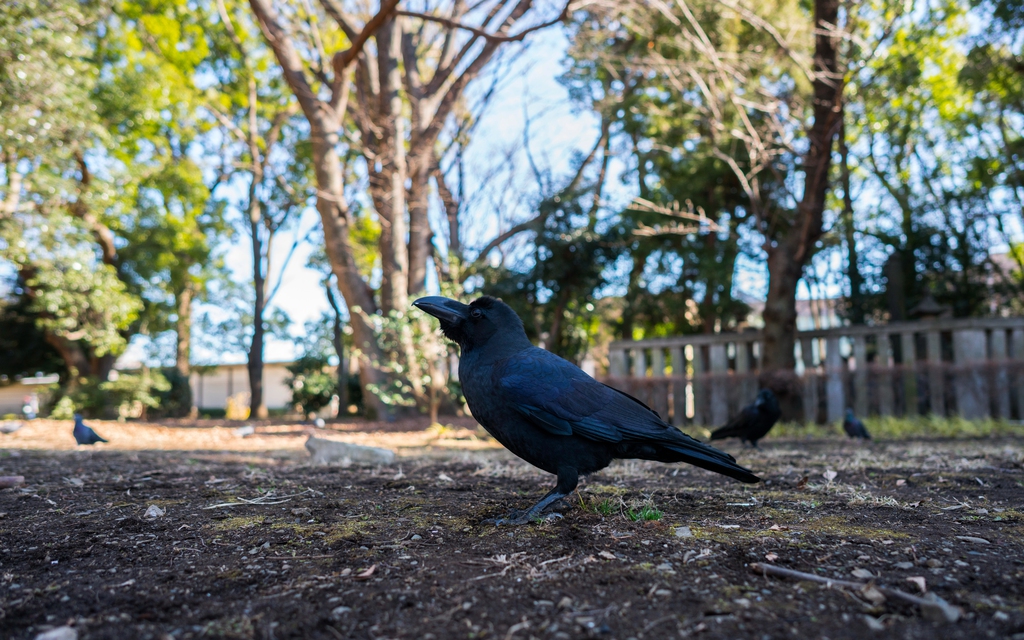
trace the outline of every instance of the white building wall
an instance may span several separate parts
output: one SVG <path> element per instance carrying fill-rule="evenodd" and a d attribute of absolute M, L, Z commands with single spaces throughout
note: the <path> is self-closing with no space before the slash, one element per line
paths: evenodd
<path fill-rule="evenodd" d="M 228 396 L 242 394 L 248 404 L 249 390 L 248 372 L 245 364 L 240 365 L 222 365 L 207 374 L 192 373 L 191 382 L 193 402 L 198 409 L 225 409 Z M 286 367 L 287 363 L 265 363 L 264 368 L 264 402 L 268 409 L 279 409 L 291 407 L 291 390 L 285 381 L 290 375 Z"/>

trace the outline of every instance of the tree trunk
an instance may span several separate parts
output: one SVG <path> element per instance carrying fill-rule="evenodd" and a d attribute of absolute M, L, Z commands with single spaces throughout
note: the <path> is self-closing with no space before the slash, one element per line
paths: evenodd
<path fill-rule="evenodd" d="M 409 269 L 408 292 L 410 296 L 415 296 L 425 290 L 427 267 L 427 260 L 431 252 L 430 247 L 432 236 L 428 218 L 428 207 L 430 168 L 431 156 L 410 158 L 409 173 L 410 184 L 408 205 L 409 215 L 409 232 L 408 253 Z"/>
<path fill-rule="evenodd" d="M 263 244 L 259 234 L 262 220 L 254 189 L 250 188 L 250 224 L 253 265 L 254 304 L 253 309 L 253 334 L 249 349 L 247 367 L 250 386 L 250 418 L 266 418 L 268 414 L 263 398 L 263 365 L 265 328 L 264 323 L 265 299 L 265 275 L 263 271 Z M 254 175 L 253 187 L 258 183 Z"/>
<path fill-rule="evenodd" d="M 322 123 L 314 119 L 311 123 L 311 134 L 318 187 L 317 207 L 324 230 L 326 251 L 340 290 L 348 306 L 354 341 L 353 357 L 358 358 L 360 382 L 364 390 L 363 400 L 369 418 L 387 413 L 387 409 L 367 387 L 383 383 L 384 376 L 379 367 L 384 358 L 371 317 L 377 310 L 372 291 L 362 278 L 356 265 L 350 239 L 350 231 L 347 207 L 343 198 L 343 172 L 336 148 L 338 137 L 336 132 L 326 130 Z"/>
<path fill-rule="evenodd" d="M 813 83 L 813 122 L 808 133 L 809 149 L 803 159 L 804 179 L 804 193 L 791 224 L 782 223 L 783 231 L 774 238 L 767 239 L 765 248 L 768 255 L 769 287 L 763 315 L 764 333 L 761 385 L 772 389 L 779 398 L 783 419 L 792 420 L 802 418 L 802 387 L 795 374 L 796 306 L 796 289 L 804 268 L 816 251 L 821 235 L 833 143 L 841 121 L 842 76 L 836 72 L 837 52 L 833 38 L 838 17 L 839 0 L 814 0 L 815 48 L 815 79 Z"/>
<path fill-rule="evenodd" d="M 859 261 L 855 235 L 853 207 L 851 189 L 851 179 L 848 161 L 848 151 L 845 128 L 845 112 L 840 115 L 839 147 L 840 155 L 842 185 L 844 194 L 843 199 L 843 227 L 845 239 L 847 245 L 848 265 L 848 275 L 850 283 L 850 292 L 849 307 L 851 320 L 858 324 L 863 324 L 865 319 L 865 312 L 863 298 L 863 277 L 859 270 Z"/>
<path fill-rule="evenodd" d="M 335 417 L 339 417 L 347 413 L 348 401 L 348 377 L 345 359 L 343 333 L 343 325 L 340 307 L 333 292 L 329 277 L 325 282 L 326 297 L 333 311 L 332 343 L 338 358 L 336 374 L 337 380 L 337 392 L 339 400 L 339 409 Z"/>
<path fill-rule="evenodd" d="M 839 102 L 842 94 L 842 77 L 836 71 L 837 50 L 833 39 L 838 17 L 839 0 L 814 0 L 815 46 L 815 79 L 813 83 L 813 123 L 808 133 L 809 149 L 803 160 L 804 176 L 804 192 L 791 225 L 775 242 L 767 241 L 769 288 L 764 313 L 764 343 L 763 370 L 792 372 L 795 365 L 796 289 L 804 268 L 816 250 L 816 245 L 822 234 L 822 224 L 833 144 L 840 122 Z"/>
<path fill-rule="evenodd" d="M 409 278 L 409 259 L 406 241 L 406 180 L 408 175 L 405 141 L 405 121 L 400 93 L 401 73 L 398 63 L 400 40 L 396 19 L 388 19 L 375 34 L 378 53 L 377 67 L 380 90 L 377 123 L 380 134 L 369 146 L 374 160 L 371 164 L 370 190 L 381 224 L 380 246 L 382 271 L 381 294 L 381 308 L 384 315 L 395 310 L 405 313 L 408 306 Z"/>
<path fill-rule="evenodd" d="M 63 360 L 68 371 L 69 377 L 67 388 L 72 389 L 78 387 L 80 377 L 88 376 L 92 374 L 90 360 L 77 342 L 52 334 L 48 330 L 44 335 L 46 342 L 54 348 Z"/>
<path fill-rule="evenodd" d="M 186 378 L 190 375 L 190 348 L 192 313 L 191 306 L 195 290 L 191 284 L 187 284 L 177 293 L 176 306 L 177 319 L 175 325 L 176 339 L 175 368 L 178 374 Z"/>

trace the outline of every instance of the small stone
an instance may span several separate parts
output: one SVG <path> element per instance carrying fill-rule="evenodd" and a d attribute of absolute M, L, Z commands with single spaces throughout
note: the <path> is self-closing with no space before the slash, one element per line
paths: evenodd
<path fill-rule="evenodd" d="M 339 606 L 332 609 L 331 613 L 331 617 L 336 620 L 341 618 L 352 611 L 351 607 L 345 606 Z"/>
<path fill-rule="evenodd" d="M 893 566 L 898 569 L 908 570 L 914 567 L 914 563 L 903 561 L 905 562 L 896 562 Z"/>
<path fill-rule="evenodd" d="M 558 609 L 569 609 L 572 605 L 573 600 L 569 596 L 565 596 L 559 600 L 558 605 Z"/>
<path fill-rule="evenodd" d="M 418 534 L 414 534 L 411 538 L 412 541 L 422 540 L 422 536 Z"/>
<path fill-rule="evenodd" d="M 143 517 L 150 518 L 155 518 L 164 516 L 166 512 L 165 510 L 156 505 L 150 505 L 146 511 Z"/>
<path fill-rule="evenodd" d="M 739 598 L 732 601 L 736 604 L 744 608 L 749 608 L 751 605 L 751 601 L 746 598 Z"/>
<path fill-rule="evenodd" d="M 869 570 L 857 568 L 850 573 L 855 577 L 862 579 L 871 579 L 875 577 Z"/>
<path fill-rule="evenodd" d="M 957 539 L 967 542 L 978 544 L 992 544 L 988 540 L 983 538 L 972 536 L 956 536 Z"/>
<path fill-rule="evenodd" d="M 672 595 L 672 591 L 665 589 L 657 589 L 654 593 L 654 595 L 661 597 L 667 597 Z"/>
<path fill-rule="evenodd" d="M 74 628 L 67 626 L 61 626 L 39 634 L 35 638 L 35 640 L 77 640 L 78 634 Z"/>
<path fill-rule="evenodd" d="M 304 445 L 310 453 L 314 464 L 339 464 L 344 467 L 354 464 L 379 465 L 389 465 L 393 463 L 395 458 L 395 453 L 387 449 L 357 445 L 344 442 L 310 436 Z"/>
<path fill-rule="evenodd" d="M 954 623 L 962 616 L 962 611 L 957 607 L 951 605 L 933 593 L 929 593 L 924 598 L 930 602 L 921 606 L 922 617 L 929 621 L 943 623 L 941 622 Z"/>
<path fill-rule="evenodd" d="M 312 512 L 310 508 L 305 507 L 300 508 L 295 508 L 291 509 L 291 514 L 297 516 L 312 517 Z"/>
<path fill-rule="evenodd" d="M 675 536 L 678 538 L 690 538 L 694 536 L 691 530 L 688 526 L 682 526 L 675 529 Z"/>
<path fill-rule="evenodd" d="M 936 559 L 928 559 L 925 564 L 931 568 L 940 568 L 944 566 L 940 560 Z"/>
<path fill-rule="evenodd" d="M 657 565 L 656 570 L 662 572 L 674 573 L 674 568 L 672 564 L 668 562 Z"/>
<path fill-rule="evenodd" d="M 869 628 L 873 631 L 878 632 L 885 630 L 884 624 L 879 620 L 869 615 L 865 615 L 864 618 L 865 622 Z"/>

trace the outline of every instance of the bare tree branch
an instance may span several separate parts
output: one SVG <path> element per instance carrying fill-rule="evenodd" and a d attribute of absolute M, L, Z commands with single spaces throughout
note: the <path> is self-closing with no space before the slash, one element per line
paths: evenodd
<path fill-rule="evenodd" d="M 490 42 L 498 43 L 521 42 L 530 33 L 550 27 L 567 19 L 569 15 L 571 0 L 565 6 L 557 18 L 525 29 L 515 35 L 506 35 L 488 32 L 484 29 L 464 24 L 448 18 L 424 13 L 399 10 L 394 13 L 398 15 L 436 22 L 441 24 L 451 29 L 459 29 L 468 31 Z"/>

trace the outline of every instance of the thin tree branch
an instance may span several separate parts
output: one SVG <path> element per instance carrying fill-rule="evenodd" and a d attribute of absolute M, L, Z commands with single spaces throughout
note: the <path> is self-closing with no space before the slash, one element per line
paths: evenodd
<path fill-rule="evenodd" d="M 468 31 L 491 42 L 497 43 L 520 42 L 530 33 L 550 27 L 567 19 L 569 15 L 571 0 L 564 7 L 558 17 L 544 23 L 527 28 L 515 35 L 503 35 L 499 33 L 491 33 L 481 28 L 464 24 L 448 18 L 424 13 L 399 10 L 394 13 L 398 15 L 436 22 L 441 24 L 451 29 L 459 29 Z"/>

